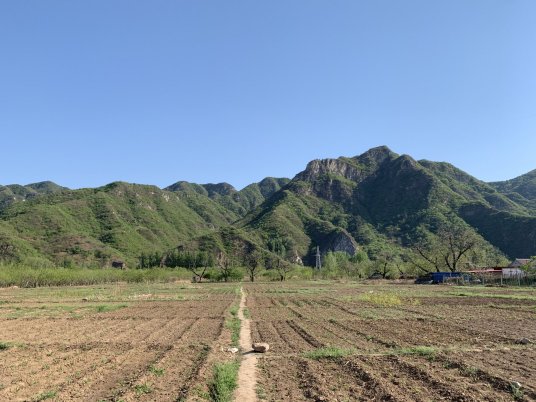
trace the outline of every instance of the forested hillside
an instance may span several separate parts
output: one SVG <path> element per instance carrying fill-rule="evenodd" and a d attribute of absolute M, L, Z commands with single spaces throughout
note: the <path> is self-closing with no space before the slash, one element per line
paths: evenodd
<path fill-rule="evenodd" d="M 464 256 L 464 264 L 483 265 L 503 262 L 507 259 L 536 255 L 536 170 L 507 182 L 485 183 L 447 163 L 415 160 L 407 155 L 398 155 L 386 147 L 377 147 L 357 156 L 312 161 L 292 179 L 268 178 L 239 190 L 228 184 L 198 184 L 180 181 L 163 189 L 153 186 L 116 182 L 100 188 L 72 190 L 47 182 L 24 186 L 12 185 L 0 187 L 0 260 L 38 265 L 62 265 L 105 266 L 118 259 L 127 261 L 129 266 L 137 266 L 142 256 L 165 256 L 182 249 L 208 251 L 216 255 L 233 255 L 233 243 L 240 249 L 240 263 L 244 265 L 249 253 L 267 253 L 284 261 L 312 264 L 317 245 L 324 255 L 329 252 L 343 252 L 350 256 L 361 253 L 372 259 L 397 257 L 406 263 L 434 265 L 429 261 L 431 246 L 440 247 L 439 243 L 448 231 L 462 233 L 475 244 Z"/>

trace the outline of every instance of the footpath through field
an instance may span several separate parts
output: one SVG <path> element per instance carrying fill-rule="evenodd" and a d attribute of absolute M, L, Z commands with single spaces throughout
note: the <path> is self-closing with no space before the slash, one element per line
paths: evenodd
<path fill-rule="evenodd" d="M 240 339 L 239 343 L 242 355 L 242 359 L 238 375 L 238 387 L 235 394 L 235 400 L 242 402 L 257 401 L 256 390 L 257 375 L 256 371 L 257 359 L 256 355 L 252 350 L 252 343 L 250 327 L 250 319 L 244 316 L 244 309 L 246 306 L 246 295 L 242 287 L 241 290 L 241 299 L 238 314 L 239 319 L 241 320 Z"/>

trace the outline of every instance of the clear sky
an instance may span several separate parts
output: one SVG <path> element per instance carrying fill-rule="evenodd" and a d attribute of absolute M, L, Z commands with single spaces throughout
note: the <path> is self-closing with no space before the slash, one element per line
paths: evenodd
<path fill-rule="evenodd" d="M 0 4 L 0 184 L 52 181 L 73 188 L 98 186 L 117 180 L 166 186 L 181 179 L 200 183 L 226 181 L 240 188 L 265 176 L 294 177 L 311 159 L 357 155 L 376 145 L 387 145 L 396 152 L 430 160 L 447 161 L 485 181 L 509 179 L 536 168 L 536 0 L 272 0 L 268 1 L 198 0 L 2 0 Z"/>

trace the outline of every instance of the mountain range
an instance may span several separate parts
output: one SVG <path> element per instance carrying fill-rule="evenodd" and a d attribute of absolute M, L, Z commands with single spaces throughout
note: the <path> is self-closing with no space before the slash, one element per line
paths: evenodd
<path fill-rule="evenodd" d="M 441 222 L 457 222 L 480 236 L 488 248 L 507 258 L 529 257 L 536 254 L 536 170 L 509 181 L 485 183 L 447 163 L 413 159 L 407 155 L 398 155 L 383 145 L 356 156 L 312 161 L 292 179 L 268 178 L 239 190 L 227 183 L 199 184 L 180 181 L 162 189 L 155 186 L 115 182 L 99 188 L 71 190 L 50 182 L 21 185 L 0 186 L 0 258 L 32 265 L 105 265 L 117 258 L 135 266 L 141 253 L 165 253 L 181 245 L 209 243 L 220 248 L 224 238 L 232 237 L 291 259 L 298 257 L 310 264 L 317 246 L 324 252 L 344 251 L 350 254 L 363 249 L 372 258 L 387 247 L 403 250 L 412 246 L 425 231 L 433 236 Z"/>

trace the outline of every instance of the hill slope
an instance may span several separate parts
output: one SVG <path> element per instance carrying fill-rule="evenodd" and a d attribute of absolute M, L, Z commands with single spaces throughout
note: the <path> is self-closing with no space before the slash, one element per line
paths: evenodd
<path fill-rule="evenodd" d="M 486 253 L 497 255 L 495 247 L 511 258 L 536 255 L 536 216 L 534 184 L 535 171 L 507 182 L 485 183 L 446 163 L 415 160 L 407 155 L 399 155 L 384 147 L 377 147 L 357 156 L 312 161 L 292 179 L 266 178 L 239 191 L 227 183 L 201 185 L 180 181 L 163 190 L 156 187 L 118 182 L 94 189 L 69 190 L 48 182 L 24 186 L 0 186 L 0 260 L 60 264 L 105 265 L 114 259 L 125 259 L 132 267 L 142 253 L 165 253 L 183 244 L 218 245 L 215 249 L 223 250 L 226 241 L 244 245 L 243 249 L 266 250 L 290 260 L 304 259 L 305 263 L 314 264 L 313 255 L 317 245 L 324 252 L 331 250 L 352 254 L 362 248 L 373 258 L 386 250 L 404 251 L 424 236 L 434 236 L 445 222 L 457 223 L 481 238 Z"/>
<path fill-rule="evenodd" d="M 0 210 L 14 203 L 24 201 L 40 195 L 50 194 L 68 190 L 68 188 L 62 187 L 50 181 L 45 181 L 43 182 L 34 183 L 23 186 L 15 184 L 4 186 L 0 185 Z"/>
<path fill-rule="evenodd" d="M 425 161 L 418 162 L 406 155 L 398 155 L 385 147 L 378 147 L 352 158 L 314 160 L 285 187 L 239 224 L 264 241 L 267 246 L 273 241 L 283 243 L 286 250 L 307 256 L 310 263 L 313 251 L 317 245 L 326 250 L 353 252 L 356 244 L 364 245 L 372 256 L 385 247 L 409 246 L 418 239 L 420 233 L 425 230 L 433 233 L 442 222 L 456 221 L 482 234 L 488 243 L 499 248 L 510 257 L 536 254 L 536 244 L 533 237 L 536 232 L 536 220 L 533 209 L 518 204 L 499 192 L 492 186 L 478 180 L 448 164 Z M 501 223 L 506 220 L 523 222 L 523 229 L 515 231 L 510 227 L 513 236 L 496 234 L 502 230 Z M 493 227 L 485 224 L 489 211 L 500 212 Z M 479 205 L 468 219 L 467 205 Z M 515 242 L 521 231 L 525 233 L 523 242 Z"/>
<path fill-rule="evenodd" d="M 99 188 L 68 191 L 30 199 L 23 203 L 16 203 L 4 209 L 1 214 L 3 232 L 12 239 L 17 238 L 18 258 L 23 258 L 31 250 L 30 254 L 37 255 L 60 264 L 101 262 L 104 264 L 115 258 L 127 259 L 132 265 L 141 251 L 163 250 L 174 247 L 178 243 L 192 238 L 221 226 L 228 224 L 237 217 L 208 198 L 186 197 L 151 186 L 130 184 L 118 182 Z"/>
<path fill-rule="evenodd" d="M 287 184 L 291 180 L 284 178 L 273 178 L 269 177 L 264 179 L 260 182 L 251 184 L 239 191 L 228 183 L 208 184 L 198 184 L 181 181 L 165 188 L 165 190 L 186 194 L 198 194 L 209 198 L 236 215 L 236 217 L 243 217 L 250 211 L 259 205 Z"/>
<path fill-rule="evenodd" d="M 507 181 L 488 183 L 498 191 L 517 203 L 525 206 L 533 210 L 536 210 L 536 169 L 528 173 Z"/>

